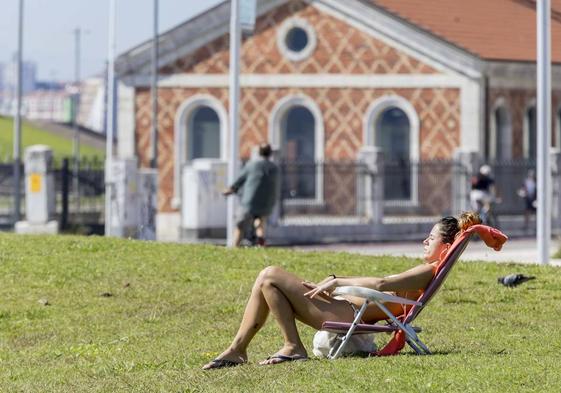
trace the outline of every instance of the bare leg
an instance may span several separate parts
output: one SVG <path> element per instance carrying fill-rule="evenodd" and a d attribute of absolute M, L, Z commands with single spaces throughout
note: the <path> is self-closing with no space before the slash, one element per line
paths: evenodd
<path fill-rule="evenodd" d="M 342 321 L 350 321 L 353 317 L 353 311 L 346 301 L 325 298 L 309 299 L 303 295 L 309 290 L 302 283 L 302 279 L 277 267 L 269 267 L 263 271 L 262 293 L 283 334 L 284 344 L 277 354 L 289 356 L 300 355 L 306 357 L 307 353 L 298 333 L 295 320 L 297 319 L 316 329 L 320 329 L 323 322 L 327 320 Z M 279 361 L 274 358 L 261 364 L 271 364 Z"/>
<path fill-rule="evenodd" d="M 284 340 L 284 345 L 282 349 L 276 353 L 289 356 L 294 355 L 298 355 L 307 356 L 307 352 L 301 340 L 297 330 L 295 318 L 296 318 L 295 312 L 288 299 L 279 288 L 275 286 L 274 280 L 270 279 L 266 279 L 262 287 L 262 292 L 265 299 L 281 330 Z M 268 363 L 266 361 L 262 363 Z"/>
<path fill-rule="evenodd" d="M 341 300 L 320 298 L 310 299 L 303 295 L 309 290 L 302 283 L 302 279 L 277 267 L 268 267 L 260 273 L 254 285 L 238 331 L 230 347 L 217 358 L 243 362 L 247 361 L 247 347 L 255 335 L 263 326 L 270 310 L 277 320 L 283 334 L 285 343 L 283 347 L 278 353 L 285 355 L 291 355 L 298 354 L 305 355 L 306 351 L 301 341 L 296 328 L 295 318 L 317 329 L 327 320 L 340 321 L 351 321 L 353 317 L 353 311 L 346 301 Z"/>
<path fill-rule="evenodd" d="M 234 245 L 235 247 L 239 247 L 240 244 L 242 239 L 242 231 L 238 228 L 236 227 L 234 230 Z"/>
<path fill-rule="evenodd" d="M 259 217 L 257 218 L 256 218 L 253 224 L 255 229 L 256 245 L 259 246 L 265 246 L 265 219 L 260 217 Z"/>
<path fill-rule="evenodd" d="M 255 335 L 263 326 L 269 314 L 269 308 L 261 291 L 262 279 L 262 273 L 257 277 L 245 309 L 241 324 L 235 337 L 230 346 L 223 353 L 218 356 L 218 359 L 225 359 L 240 362 L 247 362 L 247 347 Z"/>
<path fill-rule="evenodd" d="M 265 238 L 265 220 L 261 218 L 257 218 L 254 222 L 255 232 L 257 237 Z"/>

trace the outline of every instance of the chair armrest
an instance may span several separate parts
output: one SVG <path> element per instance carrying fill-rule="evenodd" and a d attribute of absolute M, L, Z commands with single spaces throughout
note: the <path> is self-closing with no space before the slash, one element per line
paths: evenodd
<path fill-rule="evenodd" d="M 403 304 L 412 305 L 416 305 L 420 306 L 423 304 L 421 302 L 392 295 L 382 292 L 373 289 L 355 286 L 344 286 L 340 287 L 337 287 L 333 293 L 333 295 L 347 295 L 365 298 L 372 301 L 379 301 Z"/>

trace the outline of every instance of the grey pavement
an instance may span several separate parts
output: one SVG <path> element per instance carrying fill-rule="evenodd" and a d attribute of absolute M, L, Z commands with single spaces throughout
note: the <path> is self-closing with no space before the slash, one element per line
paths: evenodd
<path fill-rule="evenodd" d="M 466 261 L 482 261 L 508 263 L 509 262 L 517 263 L 536 264 L 538 259 L 537 254 L 537 242 L 535 238 L 515 238 L 507 241 L 500 252 L 497 252 L 485 245 L 481 240 L 472 241 L 460 259 Z M 293 249 L 306 251 L 324 251 L 345 252 L 369 255 L 384 255 L 414 257 L 421 258 L 423 247 L 421 241 L 411 242 L 403 242 L 365 243 L 353 243 L 318 245 L 294 246 Z M 550 256 L 558 251 L 561 245 L 558 240 L 552 240 Z M 561 266 L 561 259 L 552 259 L 550 261 L 550 265 L 555 266 Z"/>

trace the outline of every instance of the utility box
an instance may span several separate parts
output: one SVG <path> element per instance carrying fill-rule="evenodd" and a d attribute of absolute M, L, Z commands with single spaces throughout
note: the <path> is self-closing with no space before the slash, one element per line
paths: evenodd
<path fill-rule="evenodd" d="M 54 181 L 52 171 L 53 156 L 52 151 L 48 146 L 42 145 L 35 145 L 28 147 L 25 151 L 24 159 L 25 175 L 25 197 L 26 221 L 17 222 L 15 227 L 16 233 L 58 233 L 58 223 L 51 220 L 55 213 L 55 198 Z"/>
<path fill-rule="evenodd" d="M 186 240 L 194 240 L 204 238 L 218 238 L 222 239 L 226 237 L 227 217 L 227 204 L 226 197 L 222 195 L 222 191 L 227 187 L 227 163 L 216 159 L 196 159 L 182 169 L 182 187 L 181 226 L 182 238 Z"/>

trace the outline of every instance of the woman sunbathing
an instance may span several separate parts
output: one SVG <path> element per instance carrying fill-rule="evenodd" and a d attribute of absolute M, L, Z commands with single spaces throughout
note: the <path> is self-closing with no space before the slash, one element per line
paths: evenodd
<path fill-rule="evenodd" d="M 449 216 L 443 218 L 435 224 L 427 238 L 423 241 L 424 249 L 424 263 L 401 273 L 380 278 L 372 277 L 344 277 L 333 274 L 316 284 L 306 281 L 278 267 L 270 266 L 261 271 L 255 282 L 238 331 L 230 346 L 221 354 L 202 368 L 206 370 L 240 365 L 247 362 L 247 347 L 255 335 L 263 326 L 270 311 L 274 316 L 283 334 L 284 345 L 278 352 L 259 364 L 266 365 L 276 364 L 284 362 L 307 359 L 307 352 L 299 336 L 296 325 L 296 319 L 320 331 L 324 321 L 351 322 L 365 299 L 348 296 L 334 298 L 329 295 L 337 286 L 360 286 L 393 293 L 399 296 L 416 300 L 432 279 L 439 261 L 443 258 L 458 234 L 473 225 L 482 223 L 477 213 L 469 212 L 461 215 L 459 219 Z M 367 324 L 388 318 L 375 304 L 370 304 L 362 318 Z M 395 303 L 389 303 L 385 306 L 396 315 L 402 314 L 403 306 Z"/>

